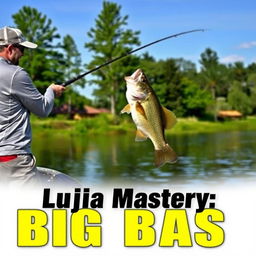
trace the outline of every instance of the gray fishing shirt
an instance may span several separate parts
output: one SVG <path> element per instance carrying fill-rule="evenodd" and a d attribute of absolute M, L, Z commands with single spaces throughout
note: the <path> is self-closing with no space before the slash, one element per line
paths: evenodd
<path fill-rule="evenodd" d="M 28 154 L 31 153 L 31 137 L 32 139 L 30 120 L 30 111 L 40 117 L 47 117 L 53 108 L 54 100 L 54 92 L 51 87 L 47 89 L 44 95 L 39 92 L 33 84 L 29 76 L 23 68 L 12 64 L 7 60 L 1 57 L 0 58 L 0 155 Z"/>

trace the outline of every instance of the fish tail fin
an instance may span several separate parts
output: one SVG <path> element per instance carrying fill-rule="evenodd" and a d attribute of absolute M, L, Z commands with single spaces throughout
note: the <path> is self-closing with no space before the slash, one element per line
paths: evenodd
<path fill-rule="evenodd" d="M 165 164 L 166 163 L 175 163 L 177 160 L 177 156 L 174 150 L 167 144 L 166 144 L 163 149 L 159 150 L 155 150 L 155 163 L 156 167 L 159 167 Z"/>

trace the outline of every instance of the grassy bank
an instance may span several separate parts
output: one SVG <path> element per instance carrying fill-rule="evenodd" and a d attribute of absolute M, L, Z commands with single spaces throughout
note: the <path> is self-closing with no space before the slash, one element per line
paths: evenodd
<path fill-rule="evenodd" d="M 194 118 L 183 119 L 179 119 L 177 124 L 176 125 L 171 131 L 171 133 L 179 134 L 180 133 L 210 133 L 215 132 L 236 131 L 240 131 L 255 130 L 256 132 L 256 118 L 254 117 L 249 117 L 246 119 L 221 122 L 200 121 Z"/>
<path fill-rule="evenodd" d="M 131 120 L 130 116 L 114 117 L 110 115 L 103 115 L 98 117 L 92 118 L 88 118 L 77 121 L 75 120 L 68 120 L 63 117 L 41 119 L 33 117 L 31 119 L 33 130 L 46 131 L 51 130 L 59 132 L 74 134 L 81 133 L 117 133 L 134 132 L 135 126 Z M 195 118 L 178 119 L 178 122 L 172 130 L 166 130 L 167 134 L 169 133 L 174 134 L 197 133 L 221 132 L 224 131 L 233 131 L 256 130 L 256 117 L 248 117 L 247 119 L 231 121 L 219 122 L 200 121 Z"/>

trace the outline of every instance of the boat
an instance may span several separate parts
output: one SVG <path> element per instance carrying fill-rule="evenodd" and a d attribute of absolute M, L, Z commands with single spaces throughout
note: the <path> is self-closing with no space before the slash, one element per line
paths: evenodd
<path fill-rule="evenodd" d="M 62 186 L 77 187 L 81 187 L 82 185 L 75 179 L 68 175 L 58 171 L 51 169 L 43 167 L 37 167 L 38 173 L 36 176 L 36 182 L 38 182 L 43 186 L 51 186 L 49 187 L 56 186 Z"/>

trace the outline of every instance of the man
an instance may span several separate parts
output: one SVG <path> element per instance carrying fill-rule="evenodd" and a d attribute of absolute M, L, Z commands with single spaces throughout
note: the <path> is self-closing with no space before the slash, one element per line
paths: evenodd
<path fill-rule="evenodd" d="M 48 87 L 44 95 L 39 92 L 33 84 L 29 76 L 24 69 L 18 66 L 19 60 L 23 55 L 25 48 L 35 49 L 37 45 L 26 40 L 20 30 L 9 27 L 0 28 L 0 180 L 17 181 L 22 184 L 32 182 L 38 174 L 36 167 L 35 159 L 31 152 L 31 137 L 30 112 L 42 117 L 48 116 L 53 107 L 55 96 L 60 96 L 66 88 L 62 86 L 53 84 Z"/>

